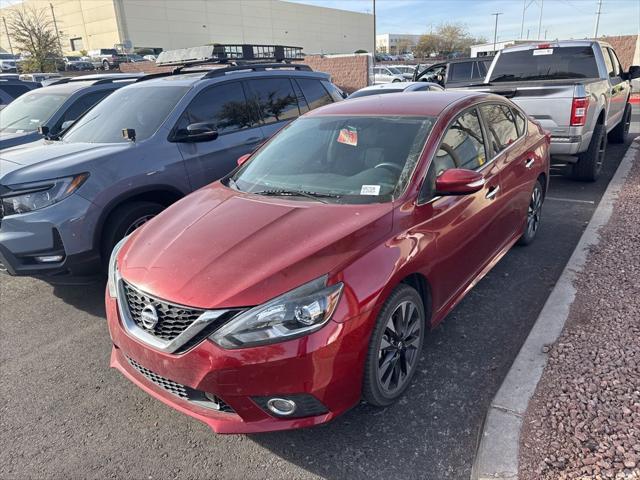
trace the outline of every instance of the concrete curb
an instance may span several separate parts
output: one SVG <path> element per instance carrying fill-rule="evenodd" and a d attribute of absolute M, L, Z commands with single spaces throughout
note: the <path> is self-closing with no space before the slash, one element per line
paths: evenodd
<path fill-rule="evenodd" d="M 526 409 L 540 379 L 547 361 L 547 355 L 542 348 L 556 341 L 563 329 L 576 293 L 573 283 L 575 277 L 584 267 L 589 248 L 599 242 L 599 229 L 608 223 L 614 204 L 631 168 L 636 152 L 640 150 L 640 138 L 637 138 L 630 146 L 616 171 L 577 246 L 545 304 L 531 331 L 492 402 L 487 413 L 471 475 L 471 480 L 517 480 L 520 431 Z"/>

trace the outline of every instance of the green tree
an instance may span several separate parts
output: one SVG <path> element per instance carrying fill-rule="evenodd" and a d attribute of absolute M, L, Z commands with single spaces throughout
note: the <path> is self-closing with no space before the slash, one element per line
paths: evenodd
<path fill-rule="evenodd" d="M 27 54 L 27 58 L 21 65 L 21 70 L 25 72 L 47 72 L 56 71 L 55 58 L 61 56 L 60 46 L 56 32 L 54 22 L 47 9 L 23 5 L 22 7 L 13 9 L 8 20 L 9 34 L 16 49 Z"/>

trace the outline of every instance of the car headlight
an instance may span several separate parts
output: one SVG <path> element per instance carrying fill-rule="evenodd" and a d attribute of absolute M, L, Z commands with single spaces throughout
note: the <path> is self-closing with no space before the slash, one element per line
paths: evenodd
<path fill-rule="evenodd" d="M 86 180 L 90 176 L 87 172 L 78 175 L 55 179 L 9 186 L 9 191 L 4 193 L 0 200 L 1 201 L 5 216 L 24 213 L 40 209 L 61 201 L 76 191 Z"/>
<path fill-rule="evenodd" d="M 116 244 L 112 251 L 109 262 L 108 267 L 108 281 L 107 285 L 109 294 L 111 298 L 117 298 L 117 281 L 118 273 L 117 256 L 122 247 L 128 238 L 128 236 L 126 236 Z"/>
<path fill-rule="evenodd" d="M 262 305 L 253 308 L 239 315 L 210 336 L 213 341 L 225 349 L 234 349 L 280 342 L 310 333 L 319 329 L 329 321 L 339 301 L 343 286 L 342 282 L 326 287 L 327 276 L 323 276 L 276 298 Z"/>

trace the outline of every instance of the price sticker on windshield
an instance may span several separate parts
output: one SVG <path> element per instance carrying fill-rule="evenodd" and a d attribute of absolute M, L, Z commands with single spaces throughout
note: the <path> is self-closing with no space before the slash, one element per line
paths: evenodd
<path fill-rule="evenodd" d="M 376 196 L 379 195 L 380 189 L 380 185 L 362 185 L 360 194 L 363 195 L 372 195 Z"/>
<path fill-rule="evenodd" d="M 356 129 L 351 127 L 345 127 L 340 130 L 337 140 L 340 143 L 347 145 L 353 146 L 357 146 L 358 142 L 358 135 Z"/>
<path fill-rule="evenodd" d="M 553 48 L 549 48 L 547 49 L 539 49 L 533 50 L 533 54 L 534 56 L 543 55 L 552 55 L 554 50 Z"/>

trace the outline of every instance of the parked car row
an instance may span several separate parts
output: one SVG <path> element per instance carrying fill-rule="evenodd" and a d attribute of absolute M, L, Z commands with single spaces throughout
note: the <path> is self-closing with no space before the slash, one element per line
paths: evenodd
<path fill-rule="evenodd" d="M 108 277 L 105 302 L 112 343 L 111 366 L 152 396 L 224 433 L 249 433 L 298 428 L 326 423 L 364 399 L 373 406 L 389 406 L 406 391 L 418 366 L 425 333 L 439 323 L 514 244 L 529 245 L 538 233 L 549 176 L 552 135 L 520 105 L 503 95 L 478 91 L 444 90 L 438 83 L 404 81 L 365 88 L 345 100 L 328 75 L 299 64 L 238 64 L 216 69 L 176 66 L 177 54 L 163 52 L 157 62 L 175 67 L 169 72 L 116 80 L 68 80 L 24 95 L 9 106 L 16 126 L 37 124 L 49 138 L 5 149 L 0 160 L 0 266 L 10 274 L 46 276 L 50 281 L 105 271 Z M 12 107 L 52 92 L 76 98 L 101 93 L 105 97 L 68 125 Z M 225 46 L 202 47 L 219 61 Z M 60 115 L 60 103 L 49 111 Z"/>

